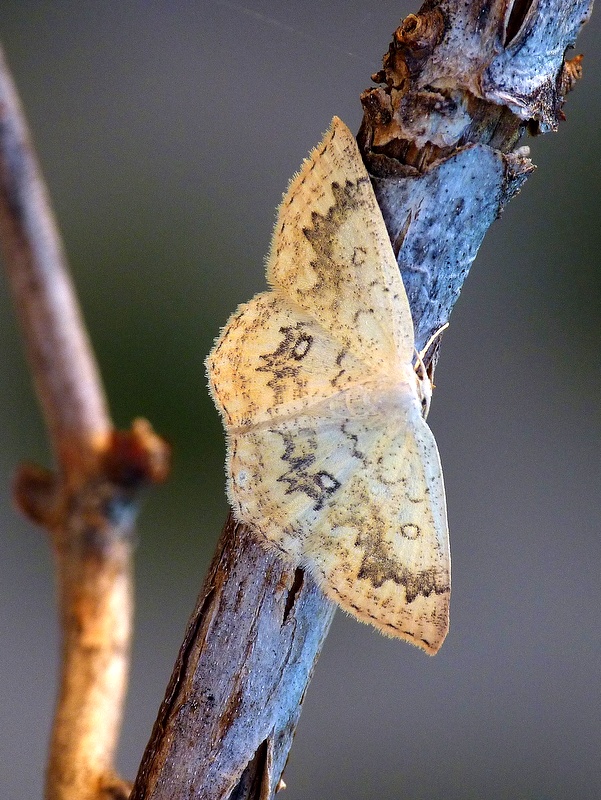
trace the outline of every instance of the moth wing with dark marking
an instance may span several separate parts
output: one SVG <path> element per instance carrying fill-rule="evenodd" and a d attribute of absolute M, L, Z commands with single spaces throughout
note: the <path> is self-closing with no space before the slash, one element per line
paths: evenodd
<path fill-rule="evenodd" d="M 336 117 L 320 145 L 312 151 L 299 173 L 291 182 L 280 207 L 267 268 L 267 279 L 271 287 L 299 306 L 328 330 L 335 339 L 376 370 L 389 371 L 394 365 L 411 363 L 414 353 L 413 324 L 406 294 L 385 224 L 354 137 L 342 121 Z"/>
<path fill-rule="evenodd" d="M 283 416 L 298 414 L 311 405 L 322 401 L 352 385 L 364 383 L 374 375 L 368 366 L 340 344 L 316 321 L 276 292 L 264 292 L 240 307 L 228 322 L 207 361 L 210 388 L 214 399 L 228 429 L 249 427 Z"/>
<path fill-rule="evenodd" d="M 226 325 L 207 360 L 212 395 L 224 421 L 228 442 L 228 495 L 236 517 L 252 527 L 287 559 L 310 570 L 327 594 L 349 612 L 389 634 L 405 638 L 432 654 L 440 647 L 448 626 L 450 563 L 443 479 L 435 441 L 421 414 L 419 381 L 413 369 L 414 334 L 408 301 L 380 211 L 354 138 L 340 120 L 334 118 L 331 128 L 292 181 L 281 205 L 268 267 L 268 280 L 273 289 L 242 305 Z"/>
<path fill-rule="evenodd" d="M 432 653 L 437 651 L 447 632 L 450 588 L 450 561 L 442 471 L 434 438 L 409 394 L 395 397 L 383 383 L 366 389 L 348 389 L 328 407 L 233 434 L 229 456 L 229 494 L 236 516 L 248 522 L 290 561 L 301 564 L 311 573 L 326 594 L 348 612 L 390 635 L 406 639 Z"/>

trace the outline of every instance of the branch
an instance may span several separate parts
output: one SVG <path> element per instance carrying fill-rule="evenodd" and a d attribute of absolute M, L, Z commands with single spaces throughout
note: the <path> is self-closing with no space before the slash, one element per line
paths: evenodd
<path fill-rule="evenodd" d="M 69 275 L 61 242 L 16 92 L 0 51 L 0 234 L 5 262 L 38 398 L 42 407 L 57 465 L 57 475 L 29 464 L 20 469 L 14 490 L 18 505 L 33 520 L 48 529 L 56 560 L 62 637 L 61 682 L 50 747 L 46 794 L 48 800 L 93 800 L 126 797 L 130 788 L 113 774 L 113 761 L 120 724 L 128 671 L 132 606 L 131 541 L 135 493 L 141 484 L 166 478 L 168 449 L 144 420 L 137 420 L 128 434 L 113 431 L 95 362 Z"/>
<path fill-rule="evenodd" d="M 525 151 L 511 151 L 526 128 L 535 133 L 557 128 L 564 96 L 579 71 L 579 60 L 564 63 L 564 54 L 590 13 L 590 0 L 542 0 L 535 4 L 494 0 L 490 3 L 429 0 L 417 15 L 410 15 L 396 31 L 382 70 L 373 79 L 382 86 L 363 93 L 364 119 L 358 137 L 407 287 L 419 349 L 448 318 L 485 232 L 533 169 Z M 302 570 L 292 570 L 258 545 L 250 531 L 230 518 L 225 526 L 211 570 L 195 609 L 132 793 L 132 800 L 171 800 L 175 798 L 271 798 L 277 789 L 300 712 L 300 706 L 332 616 L 332 607 Z M 432 370 L 438 353 L 427 353 Z"/>
<path fill-rule="evenodd" d="M 275 553 L 260 547 L 247 527 L 236 523 L 230 514 L 218 544 L 217 551 L 187 629 L 178 659 L 141 765 L 131 798 L 228 797 L 268 797 L 279 782 L 300 714 L 300 703 L 333 616 L 334 606 L 326 600 L 307 574 L 287 567 Z"/>

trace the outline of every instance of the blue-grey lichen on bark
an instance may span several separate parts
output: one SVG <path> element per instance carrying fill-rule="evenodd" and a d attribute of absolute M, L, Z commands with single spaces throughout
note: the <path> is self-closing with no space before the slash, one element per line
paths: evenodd
<path fill-rule="evenodd" d="M 436 330 L 447 321 L 485 233 L 534 168 L 528 157 L 512 150 L 526 127 L 533 132 L 555 130 L 562 117 L 563 94 L 573 87 L 575 69 L 579 72 L 580 60 L 564 63 L 564 55 L 591 12 L 591 0 L 579 0 L 569 8 L 558 0 L 530 4 L 494 3 L 485 6 L 451 0 L 437 4 L 426 3 L 418 15 L 411 15 L 398 28 L 384 60 L 383 69 L 372 78 L 383 85 L 363 93 L 364 120 L 358 137 L 389 232 L 410 300 L 416 332 L 416 347 L 422 347 Z"/>

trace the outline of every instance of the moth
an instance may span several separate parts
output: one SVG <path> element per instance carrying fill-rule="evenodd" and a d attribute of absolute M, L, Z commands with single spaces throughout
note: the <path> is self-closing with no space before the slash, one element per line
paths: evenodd
<path fill-rule="evenodd" d="M 432 386 L 423 369 L 414 368 L 414 330 L 407 296 L 379 207 L 354 137 L 343 122 L 335 117 L 328 132 L 291 182 L 280 207 L 267 268 L 269 289 L 239 307 L 228 321 L 207 360 L 210 391 L 223 420 L 227 439 L 227 495 L 236 518 L 251 527 L 266 546 L 276 548 L 285 560 L 308 571 L 327 596 L 352 615 L 391 636 L 403 638 L 433 654 L 441 647 L 449 625 L 450 558 L 444 485 L 437 445 L 424 419 Z"/>

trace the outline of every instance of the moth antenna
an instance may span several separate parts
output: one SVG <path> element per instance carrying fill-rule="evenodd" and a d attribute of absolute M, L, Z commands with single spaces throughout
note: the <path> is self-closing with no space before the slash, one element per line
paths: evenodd
<path fill-rule="evenodd" d="M 424 348 L 417 355 L 419 360 L 423 363 L 423 359 L 430 347 L 433 343 L 449 326 L 449 322 L 447 322 L 439 328 L 429 339 Z"/>

